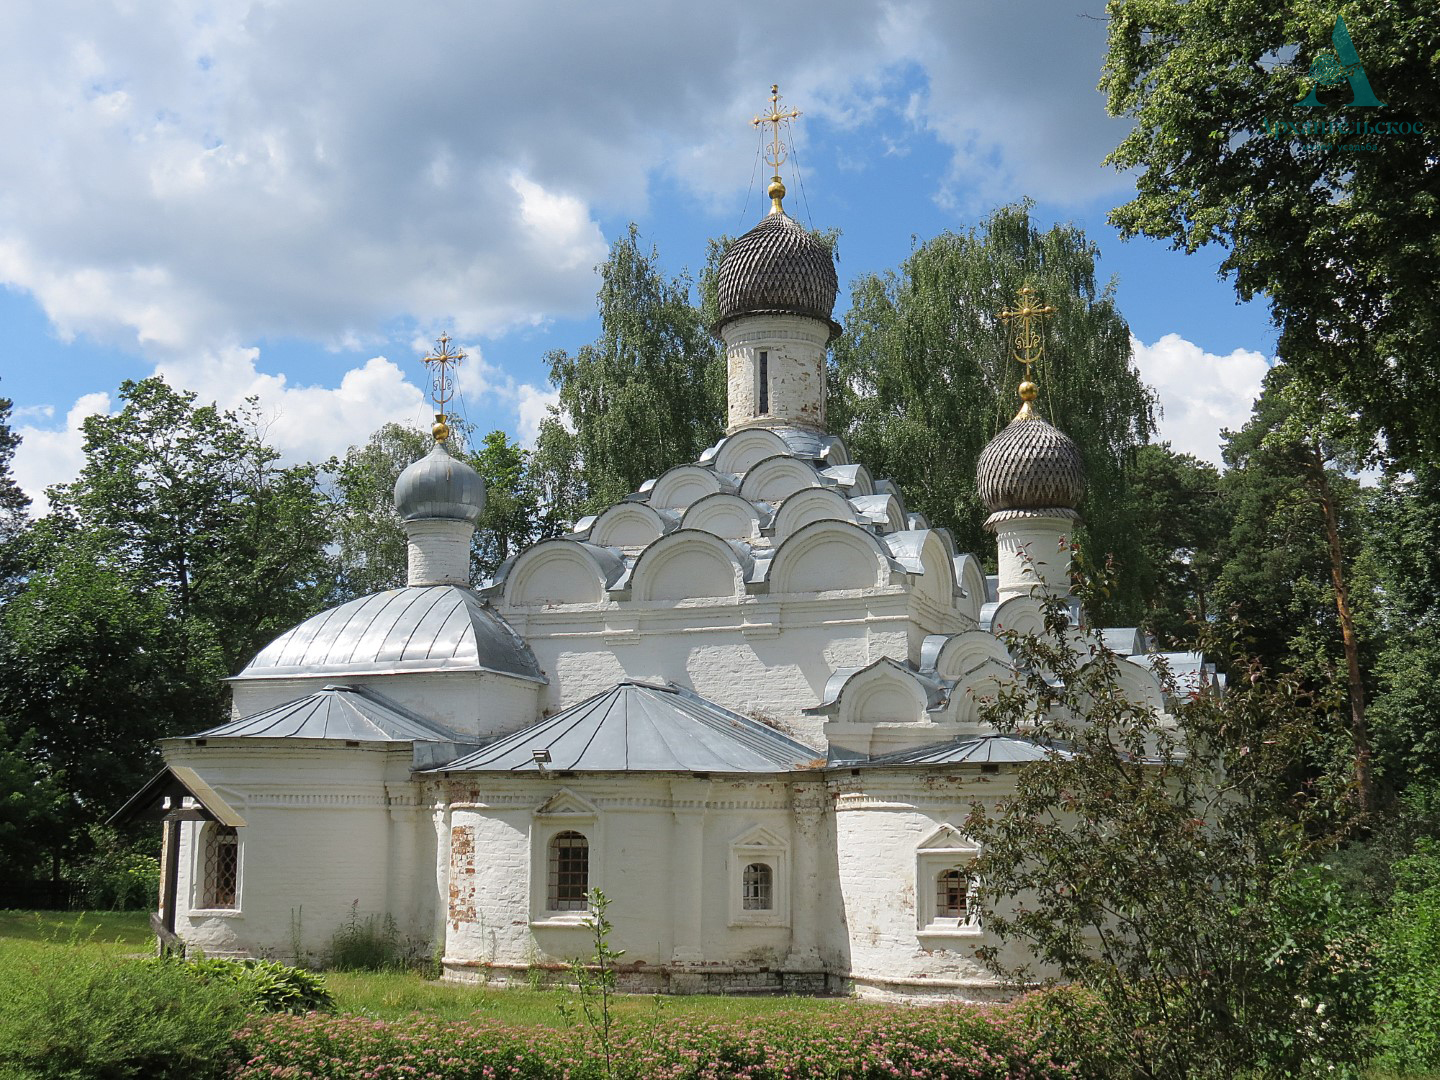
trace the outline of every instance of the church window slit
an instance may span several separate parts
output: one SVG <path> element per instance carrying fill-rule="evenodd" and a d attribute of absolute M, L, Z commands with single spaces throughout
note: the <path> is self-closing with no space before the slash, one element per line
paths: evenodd
<path fill-rule="evenodd" d="M 768 374 L 768 351 L 759 351 L 759 414 L 768 414 L 769 409 Z"/>
<path fill-rule="evenodd" d="M 587 907 L 589 846 L 587 838 L 578 832 L 568 831 L 557 834 L 550 842 L 548 866 L 548 909 L 554 911 L 584 911 Z"/>
<path fill-rule="evenodd" d="M 773 871 L 770 865 L 763 863 L 751 863 L 744 868 L 742 879 L 742 910 L 771 910 L 773 906 Z"/>
<path fill-rule="evenodd" d="M 203 844 L 203 862 L 201 907 L 213 909 L 230 909 L 237 907 L 238 885 L 238 835 L 235 828 L 211 823 L 205 828 Z"/>
<path fill-rule="evenodd" d="M 938 918 L 959 919 L 962 923 L 970 920 L 970 880 L 961 869 L 951 869 L 941 873 L 937 879 L 936 914 Z"/>

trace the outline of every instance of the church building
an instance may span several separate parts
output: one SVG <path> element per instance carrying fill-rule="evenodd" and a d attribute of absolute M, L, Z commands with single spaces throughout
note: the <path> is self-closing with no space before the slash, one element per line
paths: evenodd
<path fill-rule="evenodd" d="M 679 463 L 568 534 L 525 549 L 478 590 L 469 583 L 470 539 L 487 497 L 481 477 L 446 451 L 443 414 L 432 451 L 402 472 L 393 494 L 409 540 L 408 584 L 324 610 L 276 639 L 233 678 L 232 720 L 162 746 L 167 767 L 130 805 L 166 813 L 160 931 L 210 955 L 319 954 L 353 913 L 390 917 L 401 934 L 439 957 L 446 979 L 520 986 L 592 951 L 586 893 L 606 894 L 623 989 L 669 992 L 825 992 L 993 1000 L 1002 990 L 974 953 L 994 943 L 977 908 L 971 864 L 979 851 L 962 828 L 974 800 L 998 800 L 1044 748 L 986 725 L 982 705 L 1016 670 L 1002 635 L 1042 629 L 1037 591 L 1068 593 L 1067 545 L 1085 485 L 1078 447 L 1033 408 L 1034 384 L 1022 383 L 1023 408 L 982 452 L 977 480 L 998 548 L 998 576 L 907 507 L 896 485 L 872 475 L 825 426 L 826 347 L 835 335 L 836 268 L 828 251 L 784 211 L 778 173 L 768 215 L 727 250 L 719 274 L 719 323 L 729 365 L 727 434 L 695 462 Z M 1134 698 L 1164 708 L 1139 633 L 1104 630 Z M 1026 292 L 1015 315 L 1032 330 L 1036 300 Z"/>

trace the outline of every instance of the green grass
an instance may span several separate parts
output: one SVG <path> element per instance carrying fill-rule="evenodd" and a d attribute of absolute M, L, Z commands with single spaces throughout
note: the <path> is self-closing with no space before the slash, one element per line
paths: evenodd
<path fill-rule="evenodd" d="M 130 953 L 141 951 L 154 944 L 155 937 L 149 926 L 147 912 L 69 912 L 0 910 L 0 950 L 35 944 L 60 946 L 85 945 L 101 949 Z"/>

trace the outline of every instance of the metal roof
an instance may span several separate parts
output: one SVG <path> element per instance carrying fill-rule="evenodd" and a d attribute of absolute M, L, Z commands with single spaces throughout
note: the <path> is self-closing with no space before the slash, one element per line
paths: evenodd
<path fill-rule="evenodd" d="M 178 809 L 183 798 L 190 797 L 200 806 L 201 815 L 233 828 L 245 827 L 246 823 L 243 817 L 225 802 L 223 798 L 191 768 L 171 764 L 162 769 L 106 821 L 107 825 L 126 824 L 135 820 L 150 820 L 162 818 L 167 799 L 172 810 Z"/>
<path fill-rule="evenodd" d="M 777 773 L 821 763 L 816 751 L 756 721 L 727 710 L 681 687 L 625 682 L 441 768 L 447 772 L 540 772 L 533 751 L 548 750 L 547 771 Z"/>
<path fill-rule="evenodd" d="M 963 738 L 875 757 L 871 759 L 848 763 L 856 766 L 1019 763 L 1045 760 L 1054 753 L 1069 757 L 1069 751 L 1062 748 L 1050 749 L 1034 740 L 1008 735 L 987 735 Z"/>
<path fill-rule="evenodd" d="M 425 720 L 372 691 L 352 686 L 328 685 L 318 692 L 218 726 L 188 737 L 207 738 L 325 739 L 370 742 L 455 741 L 462 737 L 444 726 Z"/>
<path fill-rule="evenodd" d="M 384 674 L 408 671 L 490 671 L 538 681 L 545 681 L 528 646 L 507 623 L 470 590 L 453 584 L 392 589 L 354 600 L 311 617 L 266 646 L 235 680 L 330 674 Z"/>

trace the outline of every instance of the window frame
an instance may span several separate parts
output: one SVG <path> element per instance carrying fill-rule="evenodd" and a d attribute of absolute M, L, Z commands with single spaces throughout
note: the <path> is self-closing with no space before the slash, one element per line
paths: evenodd
<path fill-rule="evenodd" d="M 199 821 L 192 834 L 190 895 L 191 901 L 189 911 L 191 915 L 226 917 L 241 915 L 243 892 L 243 839 L 238 828 L 224 825 L 215 821 Z M 218 845 L 220 836 L 233 838 L 233 842 L 222 845 L 234 853 L 229 857 L 233 862 L 233 882 L 231 903 L 223 905 L 214 903 L 214 884 L 211 877 L 210 858 L 212 844 Z"/>
<path fill-rule="evenodd" d="M 585 912 L 589 909 L 587 897 L 591 886 L 590 838 L 578 829 L 564 829 L 553 834 L 546 845 L 546 913 L 560 913 Z M 576 873 L 573 864 L 576 860 L 572 854 L 568 867 L 565 852 L 582 851 L 584 852 L 583 886 L 579 898 L 560 895 L 573 889 L 574 881 L 565 881 L 566 875 L 572 876 Z M 568 842 L 562 849 L 560 842 L 572 838 L 582 841 L 584 846 Z"/>
<path fill-rule="evenodd" d="M 564 832 L 576 832 L 587 841 L 587 889 L 604 888 L 603 829 L 597 807 L 568 789 L 562 788 L 533 811 L 530 838 L 530 926 L 535 927 L 572 927 L 586 925 L 589 914 L 588 906 L 580 909 L 555 909 L 550 907 L 549 880 L 551 843 Z"/>
<path fill-rule="evenodd" d="M 915 885 L 917 933 L 923 944 L 927 939 L 940 943 L 949 938 L 972 938 L 983 933 L 982 914 L 978 900 L 979 882 L 970 869 L 980 852 L 980 848 L 956 828 L 946 824 L 917 848 Z M 942 878 L 953 872 L 959 874 L 966 884 L 964 917 L 942 914 L 940 895 Z"/>
<path fill-rule="evenodd" d="M 732 840 L 728 881 L 729 903 L 729 925 L 733 927 L 785 927 L 790 925 L 790 903 L 788 873 L 788 844 L 773 832 L 762 827 L 754 826 Z M 770 873 L 771 906 L 767 908 L 745 907 L 746 870 L 752 865 L 764 865 Z"/>

